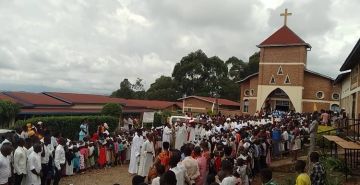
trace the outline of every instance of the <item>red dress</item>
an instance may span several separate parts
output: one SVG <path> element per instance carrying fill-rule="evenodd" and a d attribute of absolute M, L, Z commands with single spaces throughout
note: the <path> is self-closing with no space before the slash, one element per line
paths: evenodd
<path fill-rule="evenodd" d="M 106 147 L 104 146 L 100 146 L 99 151 L 98 164 L 101 166 L 105 165 L 107 163 L 106 158 Z"/>

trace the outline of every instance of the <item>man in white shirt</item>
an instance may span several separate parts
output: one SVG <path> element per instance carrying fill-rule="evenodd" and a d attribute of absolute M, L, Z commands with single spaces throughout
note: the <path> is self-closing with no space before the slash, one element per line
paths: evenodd
<path fill-rule="evenodd" d="M 11 176 L 11 172 L 10 161 L 8 157 L 11 153 L 13 149 L 11 143 L 3 143 L 0 150 L 0 184 L 7 184 L 8 182 L 8 180 Z"/>
<path fill-rule="evenodd" d="M 55 173 L 53 185 L 58 185 L 60 180 L 62 176 L 62 172 L 64 169 L 66 160 L 65 157 L 65 152 L 64 147 L 66 143 L 66 140 L 63 138 L 59 138 L 58 146 L 56 147 L 54 159 L 55 167 Z"/>
<path fill-rule="evenodd" d="M 54 150 L 53 146 L 51 143 L 51 139 L 49 136 L 45 136 L 43 141 L 41 157 L 41 163 L 42 171 L 41 184 L 50 184 L 51 180 L 50 171 L 51 170 L 49 166 L 50 156 L 52 159 L 52 153 Z"/>
<path fill-rule="evenodd" d="M 22 180 L 25 175 L 26 175 L 27 165 L 27 158 L 26 151 L 24 147 L 25 142 L 24 139 L 20 138 L 19 138 L 17 143 L 18 147 L 16 149 L 14 153 L 14 162 L 13 162 L 15 182 L 14 185 L 21 185 Z"/>
<path fill-rule="evenodd" d="M 200 176 L 200 173 L 198 164 L 197 160 L 192 157 L 191 155 L 192 151 L 189 145 L 185 145 L 184 150 L 185 158 L 182 162 L 182 164 L 186 169 L 187 174 L 191 182 L 191 184 L 195 184 L 195 180 Z"/>
<path fill-rule="evenodd" d="M 171 127 L 169 123 L 168 122 L 164 128 L 163 132 L 162 143 L 167 142 L 169 142 L 171 145 L 171 141 L 172 131 Z"/>
<path fill-rule="evenodd" d="M 26 182 L 27 180 L 27 185 L 41 185 L 41 155 L 40 157 L 41 149 L 41 145 L 39 144 L 34 144 L 33 149 L 34 147 L 34 149 L 29 156 L 27 162 L 28 163 L 27 168 L 27 175 Z"/>
<path fill-rule="evenodd" d="M 181 157 L 180 151 L 176 150 L 174 151 L 173 151 L 171 156 L 170 159 L 169 163 L 170 167 L 170 171 L 174 172 L 176 177 L 177 182 L 176 185 L 180 185 L 191 184 L 190 181 L 190 179 L 187 174 L 186 169 L 183 165 L 184 164 L 180 163 Z"/>

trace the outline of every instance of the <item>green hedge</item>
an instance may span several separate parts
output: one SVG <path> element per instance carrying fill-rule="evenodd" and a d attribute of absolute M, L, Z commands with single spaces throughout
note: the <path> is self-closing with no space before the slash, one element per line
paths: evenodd
<path fill-rule="evenodd" d="M 89 126 L 89 130 L 90 134 L 94 133 L 97 129 L 97 126 L 101 124 L 106 122 L 108 124 L 110 132 L 115 130 L 117 128 L 119 119 L 114 117 L 108 116 L 57 116 L 55 117 L 36 117 L 25 120 L 19 120 L 15 123 L 15 127 L 20 126 L 26 125 L 26 123 L 31 123 L 35 124 L 39 121 L 42 121 L 49 129 L 52 133 L 60 132 L 62 135 L 64 137 L 77 140 L 78 138 L 78 134 L 80 130 L 80 126 L 82 122 L 86 119 L 88 120 Z"/>

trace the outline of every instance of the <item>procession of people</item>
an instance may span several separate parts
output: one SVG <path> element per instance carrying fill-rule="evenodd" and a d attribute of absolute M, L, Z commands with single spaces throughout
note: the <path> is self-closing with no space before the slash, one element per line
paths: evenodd
<path fill-rule="evenodd" d="M 128 162 L 128 171 L 133 177 L 133 184 L 169 185 L 173 183 L 177 185 L 213 185 L 217 184 L 228 185 L 251 184 L 256 176 L 260 176 L 263 184 L 276 184 L 272 178 L 269 168 L 271 162 L 284 156 L 290 157 L 300 168 L 303 163 L 297 159 L 299 151 L 304 149 L 304 143 L 309 143 L 309 154 L 314 161 L 318 160 L 318 155 L 315 150 L 317 128 L 319 124 L 329 124 L 324 122 L 331 120 L 335 122 L 343 117 L 330 113 L 324 121 L 324 115 L 317 112 L 306 114 L 287 112 L 274 111 L 270 113 L 263 113 L 259 112 L 253 116 L 236 116 L 212 115 L 201 114 L 190 118 L 185 121 L 177 120 L 173 123 L 167 123 L 161 127 L 144 129 L 130 123 L 115 132 L 110 132 L 107 123 L 99 124 L 96 133 L 89 133 L 89 126 L 86 120 L 80 126 L 79 138 L 71 140 L 67 138 L 63 138 L 60 133 L 51 133 L 44 123 L 40 122 L 34 125 L 28 124 L 22 128 L 17 128 L 13 138 L 4 138 L 1 144 L 0 167 L 0 184 L 30 185 L 51 184 L 57 185 L 62 177 L 82 173 L 96 169 L 109 168 L 118 165 L 122 165 Z M 309 184 L 322 184 L 314 181 L 323 182 L 324 173 L 319 163 L 315 163 L 317 167 L 317 173 L 321 172 L 320 175 L 309 174 Z M 161 180 L 175 175 L 175 182 L 171 180 Z M 301 179 L 307 179 L 306 174 L 302 171 Z"/>

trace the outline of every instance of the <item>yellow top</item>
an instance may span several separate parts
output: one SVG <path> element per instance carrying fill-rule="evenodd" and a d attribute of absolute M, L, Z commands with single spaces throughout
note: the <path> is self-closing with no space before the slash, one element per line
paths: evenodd
<path fill-rule="evenodd" d="M 309 175 L 305 173 L 301 173 L 301 175 L 300 173 L 296 179 L 296 185 L 311 185 L 310 175 L 309 177 Z"/>

